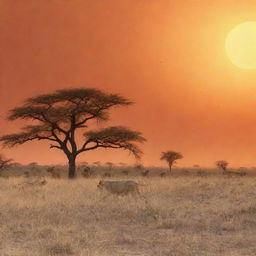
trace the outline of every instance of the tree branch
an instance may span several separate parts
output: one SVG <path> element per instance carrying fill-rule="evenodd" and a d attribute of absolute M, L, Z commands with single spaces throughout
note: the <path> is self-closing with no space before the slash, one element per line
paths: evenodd
<path fill-rule="evenodd" d="M 77 152 L 78 154 L 85 151 L 86 146 L 91 142 L 93 142 L 89 139 L 87 140 L 86 140 L 82 146 Z"/>
<path fill-rule="evenodd" d="M 86 123 L 86 122 L 97 117 L 96 113 L 95 115 L 93 115 L 89 117 L 85 118 L 81 121 L 75 124 L 77 128 L 78 127 L 82 127 L 80 126 Z M 85 127 L 87 127 L 86 125 Z"/>
<path fill-rule="evenodd" d="M 51 143 L 50 148 L 56 148 L 61 150 L 63 149 L 59 146 L 55 145 L 53 145 Z"/>
<path fill-rule="evenodd" d="M 79 150 L 78 149 L 77 154 L 81 154 L 79 153 L 83 152 L 95 149 L 99 147 L 99 146 L 98 142 L 94 142 L 97 144 L 91 147 L 86 148 L 86 146 L 84 146 Z M 85 144 L 87 145 L 89 143 L 91 143 L 89 142 L 87 143 Z"/>
<path fill-rule="evenodd" d="M 36 134 L 35 139 L 42 140 L 47 140 L 56 142 L 56 139 L 55 139 L 48 137 L 37 135 Z"/>
<path fill-rule="evenodd" d="M 58 122 L 53 122 L 48 119 L 45 115 L 46 114 L 42 113 L 42 116 L 45 122 L 47 122 L 52 125 L 53 128 L 58 130 L 64 134 L 67 135 L 68 133 L 68 132 L 61 128 L 57 123 Z"/>

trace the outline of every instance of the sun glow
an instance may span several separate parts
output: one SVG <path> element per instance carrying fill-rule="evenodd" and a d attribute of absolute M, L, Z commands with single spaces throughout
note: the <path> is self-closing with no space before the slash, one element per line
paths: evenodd
<path fill-rule="evenodd" d="M 256 69 L 256 22 L 246 22 L 238 25 L 230 31 L 230 32 L 227 37 L 226 42 L 226 49 L 228 57 L 229 57 L 233 64 L 243 69 Z"/>

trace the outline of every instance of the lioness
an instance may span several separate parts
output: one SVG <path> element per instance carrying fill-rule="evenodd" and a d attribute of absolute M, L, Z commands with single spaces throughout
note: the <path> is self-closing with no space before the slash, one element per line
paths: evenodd
<path fill-rule="evenodd" d="M 100 180 L 99 184 L 96 186 L 100 189 L 104 189 L 109 192 L 113 194 L 121 195 L 134 194 L 140 194 L 140 193 L 138 188 L 139 184 L 133 181 L 108 181 Z"/>

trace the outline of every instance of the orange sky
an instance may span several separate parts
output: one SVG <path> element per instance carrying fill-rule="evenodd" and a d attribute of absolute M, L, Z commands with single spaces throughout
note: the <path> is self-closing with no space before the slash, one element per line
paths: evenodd
<path fill-rule="evenodd" d="M 185 158 L 180 161 L 180 166 L 198 164 L 210 167 L 214 161 L 224 158 L 234 166 L 256 166 L 256 70 L 243 70 L 236 67 L 227 58 L 225 50 L 225 40 L 228 33 L 237 24 L 247 21 L 256 21 L 256 6 L 254 0 L 143 0 L 23 0 L 0 0 L 0 102 L 1 134 L 18 131 L 19 124 L 4 121 L 8 110 L 18 105 L 27 97 L 67 87 L 95 87 L 111 92 L 123 94 L 136 102 L 134 106 L 112 112 L 113 124 L 118 125 L 122 124 L 142 132 L 148 141 L 143 147 L 144 153 L 143 164 L 165 164 L 159 161 L 160 152 L 168 149 L 182 152 Z M 34 142 L 3 152 L 21 163 L 36 161 L 40 163 L 60 163 L 66 161 L 65 156 L 57 151 L 48 149 L 47 143 Z M 100 150 L 81 155 L 78 160 L 91 162 L 95 160 L 133 163 L 134 159 L 125 152 Z"/>

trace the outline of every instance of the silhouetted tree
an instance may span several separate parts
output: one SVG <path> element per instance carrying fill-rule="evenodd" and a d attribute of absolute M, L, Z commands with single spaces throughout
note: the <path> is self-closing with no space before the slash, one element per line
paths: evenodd
<path fill-rule="evenodd" d="M 167 152 L 162 152 L 162 154 L 160 160 L 164 160 L 167 161 L 167 162 L 169 166 L 170 172 L 171 172 L 172 167 L 175 161 L 179 159 L 182 159 L 183 157 L 183 155 L 181 153 L 173 151 L 165 151 Z"/>
<path fill-rule="evenodd" d="M 218 160 L 220 161 L 216 161 L 216 163 L 215 163 L 217 167 L 218 168 L 224 170 L 222 171 L 226 171 L 227 170 L 228 162 L 224 160 Z"/>
<path fill-rule="evenodd" d="M 12 109 L 8 117 L 9 120 L 23 119 L 28 120 L 37 121 L 37 124 L 25 126 L 20 133 L 6 135 L 1 137 L 0 140 L 4 146 L 12 147 L 29 141 L 38 140 L 45 140 L 51 142 L 50 148 L 54 148 L 63 151 L 68 159 L 69 167 L 69 178 L 74 178 L 76 171 L 76 158 L 81 153 L 99 148 L 103 148 L 124 149 L 130 151 L 137 159 L 143 153 L 136 144 L 136 142 L 144 142 L 145 140 L 140 133 L 121 126 L 104 128 L 99 130 L 87 131 L 83 133 L 84 139 L 80 146 L 77 141 L 76 134 L 77 130 L 84 128 L 88 128 L 88 122 L 92 120 L 101 121 L 105 121 L 109 120 L 109 110 L 116 106 L 126 106 L 133 103 L 129 100 L 117 94 L 108 94 L 96 89 L 86 89 L 68 89 L 58 90 L 51 94 L 47 94 L 27 99 L 22 106 Z"/>
<path fill-rule="evenodd" d="M 6 159 L 1 153 L 0 155 L 0 171 L 6 168 L 7 168 L 11 165 L 12 159 Z"/>

